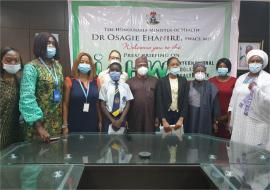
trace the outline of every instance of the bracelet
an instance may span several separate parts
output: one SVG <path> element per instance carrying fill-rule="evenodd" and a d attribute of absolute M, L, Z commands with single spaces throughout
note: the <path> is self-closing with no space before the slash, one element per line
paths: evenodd
<path fill-rule="evenodd" d="M 61 128 L 63 129 L 68 127 L 68 124 L 63 124 Z"/>

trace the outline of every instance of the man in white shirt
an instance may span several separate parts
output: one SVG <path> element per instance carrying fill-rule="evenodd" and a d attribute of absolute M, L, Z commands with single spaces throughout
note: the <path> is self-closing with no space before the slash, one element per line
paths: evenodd
<path fill-rule="evenodd" d="M 124 83 L 120 80 L 120 77 L 122 72 L 122 68 L 120 64 L 116 62 L 115 62 L 111 64 L 110 63 L 109 69 L 109 73 L 108 73 L 111 79 L 102 85 L 101 88 L 99 95 L 99 99 L 101 100 L 101 108 L 104 114 L 110 122 L 108 132 L 110 134 L 123 134 L 126 128 L 126 116 L 128 112 L 130 106 L 130 102 L 133 98 L 133 96 L 130 89 L 128 84 Z"/>
<path fill-rule="evenodd" d="M 116 50 L 112 50 L 109 55 L 109 56 L 108 60 L 111 65 L 113 63 L 116 62 L 120 64 L 121 62 L 121 56 L 120 52 Z M 109 73 L 109 68 L 107 68 L 107 69 L 99 73 L 98 78 L 100 82 L 100 84 L 101 86 L 112 79 L 110 78 Z M 120 76 L 120 81 L 125 83 L 128 78 L 128 74 L 126 72 L 122 72 Z"/>

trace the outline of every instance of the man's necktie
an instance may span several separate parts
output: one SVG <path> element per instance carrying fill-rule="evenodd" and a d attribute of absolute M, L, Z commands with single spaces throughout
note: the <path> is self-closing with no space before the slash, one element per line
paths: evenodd
<path fill-rule="evenodd" d="M 114 99 L 113 103 L 112 114 L 116 120 L 120 119 L 121 116 L 120 111 L 120 94 L 118 86 L 118 84 L 116 81 L 115 86 L 115 92 Z M 112 127 L 114 131 L 118 131 L 120 128 L 117 127 L 112 125 Z M 126 119 L 124 119 L 123 123 L 122 121 L 121 127 L 125 127 L 126 123 Z"/>
<path fill-rule="evenodd" d="M 118 84 L 116 81 L 115 86 L 115 91 L 113 105 L 112 110 L 112 114 L 115 118 L 116 117 L 120 114 L 120 94 L 118 86 Z"/>

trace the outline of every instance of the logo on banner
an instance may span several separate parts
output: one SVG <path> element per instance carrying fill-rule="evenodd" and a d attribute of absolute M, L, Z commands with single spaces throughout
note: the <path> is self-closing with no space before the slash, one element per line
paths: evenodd
<path fill-rule="evenodd" d="M 151 11 L 147 16 L 146 14 L 147 24 L 154 25 L 161 23 L 160 22 L 160 14 L 157 14 L 155 11 Z"/>
<path fill-rule="evenodd" d="M 95 60 L 101 61 L 103 57 L 102 54 L 95 54 L 94 56 Z"/>

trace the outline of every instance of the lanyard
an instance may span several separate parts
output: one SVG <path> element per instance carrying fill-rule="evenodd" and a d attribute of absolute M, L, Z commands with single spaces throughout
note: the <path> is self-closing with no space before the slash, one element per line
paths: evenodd
<path fill-rule="evenodd" d="M 40 62 L 44 65 L 47 70 L 53 78 L 55 82 L 55 85 L 58 86 L 58 79 L 54 66 L 53 67 L 54 74 L 52 73 L 50 69 L 49 69 L 47 65 L 42 58 L 39 58 Z"/>
<path fill-rule="evenodd" d="M 81 80 L 78 80 L 80 84 L 82 90 L 86 99 L 86 103 L 87 102 L 87 98 L 89 93 L 90 83 L 89 81 L 87 90 L 86 92 L 82 84 Z"/>

